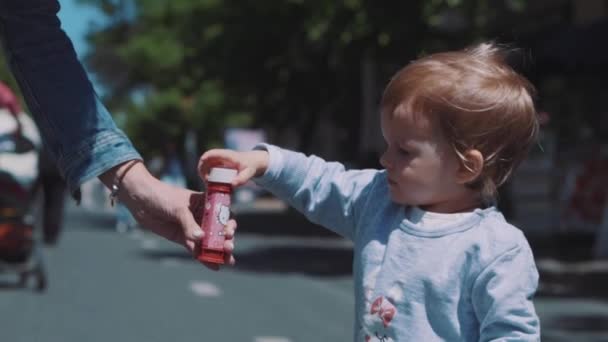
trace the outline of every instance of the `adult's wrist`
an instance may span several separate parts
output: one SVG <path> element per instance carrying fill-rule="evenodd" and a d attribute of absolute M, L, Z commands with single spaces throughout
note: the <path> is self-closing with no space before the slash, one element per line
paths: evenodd
<path fill-rule="evenodd" d="M 129 160 L 110 169 L 99 176 L 100 181 L 109 189 L 111 190 L 113 197 L 122 197 L 126 194 L 129 194 L 133 189 L 139 187 L 136 184 L 153 177 L 148 171 L 141 160 Z"/>

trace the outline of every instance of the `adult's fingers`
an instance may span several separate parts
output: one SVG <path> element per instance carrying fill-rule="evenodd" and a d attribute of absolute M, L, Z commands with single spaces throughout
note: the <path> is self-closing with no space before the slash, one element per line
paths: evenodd
<path fill-rule="evenodd" d="M 235 263 L 235 259 L 233 254 L 234 248 L 234 240 L 226 240 L 224 243 L 224 260 L 225 264 L 230 265 L 234 265 Z"/>
<path fill-rule="evenodd" d="M 226 240 L 229 240 L 234 238 L 234 234 L 237 228 L 237 224 L 235 220 L 234 219 L 230 219 L 224 228 L 224 236 Z"/>
<path fill-rule="evenodd" d="M 225 255 L 225 264 L 232 266 L 235 265 L 236 261 L 233 255 L 231 254 L 227 255 Z"/>
<path fill-rule="evenodd" d="M 177 220 L 183 232 L 184 237 L 186 246 L 193 253 L 196 244 L 204 235 L 204 233 L 195 220 L 191 211 L 185 208 L 178 210 L 177 215 Z"/>
<path fill-rule="evenodd" d="M 224 255 L 228 254 L 232 254 L 234 249 L 234 240 L 226 240 L 224 243 Z"/>

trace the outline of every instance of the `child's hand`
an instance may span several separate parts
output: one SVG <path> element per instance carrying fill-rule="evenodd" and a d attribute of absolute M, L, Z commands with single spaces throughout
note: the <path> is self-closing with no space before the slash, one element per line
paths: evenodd
<path fill-rule="evenodd" d="M 238 174 L 231 184 L 235 187 L 242 185 L 254 177 L 263 175 L 268 166 L 269 159 L 268 152 L 264 151 L 254 151 L 240 152 L 224 149 L 215 149 L 205 152 L 201 157 L 198 166 L 199 174 L 202 179 L 206 180 L 211 168 L 216 167 L 230 167 L 238 170 Z"/>

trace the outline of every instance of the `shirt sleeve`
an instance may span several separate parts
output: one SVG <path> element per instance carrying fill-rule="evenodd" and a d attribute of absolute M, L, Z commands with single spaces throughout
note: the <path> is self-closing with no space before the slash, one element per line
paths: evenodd
<path fill-rule="evenodd" d="M 40 131 L 45 146 L 56 163 L 69 188 L 72 193 L 84 182 L 125 161 L 142 158 L 121 130 L 117 128 L 111 116 L 97 96 L 81 64 L 78 60 L 70 39 L 61 28 L 61 24 L 57 16 L 59 9 L 59 2 L 55 0 L 14 0 L 12 1 L 0 1 L 0 32 L 9 63 L 30 111 Z"/>
<path fill-rule="evenodd" d="M 540 324 L 532 300 L 538 285 L 538 274 L 530 247 L 527 242 L 522 241 L 519 245 L 501 254 L 479 274 L 473 286 L 472 298 L 474 309 L 480 323 L 480 341 L 540 341 Z"/>
<path fill-rule="evenodd" d="M 365 199 L 377 171 L 373 170 L 358 170 L 346 171 L 343 164 L 335 162 L 327 162 L 317 156 L 307 156 L 301 153 L 290 151 L 266 144 L 261 144 L 255 148 L 269 151 L 269 166 L 264 175 L 255 179 L 257 184 L 267 189 L 279 198 L 287 202 L 311 221 L 321 225 L 349 239 L 354 239 L 360 208 Z"/>

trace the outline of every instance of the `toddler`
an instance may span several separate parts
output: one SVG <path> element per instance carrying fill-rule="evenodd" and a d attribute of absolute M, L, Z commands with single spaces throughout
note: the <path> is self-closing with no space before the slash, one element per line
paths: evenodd
<path fill-rule="evenodd" d="M 494 205 L 498 187 L 503 184 L 526 155 L 537 134 L 538 124 L 531 94 L 534 87 L 505 63 L 503 50 L 490 43 L 484 43 L 465 50 L 433 54 L 414 61 L 396 73 L 384 91 L 380 106 L 381 128 L 387 147 L 380 160 L 383 170 L 348 170 L 341 164 L 263 144 L 250 151 L 210 150 L 201 157 L 198 169 L 204 178 L 210 167 L 218 165 L 232 166 L 240 171 L 233 185 L 239 186 L 251 178 L 300 211 L 310 220 L 354 241 L 355 315 L 355 341 L 540 341 L 540 325 L 532 300 L 538 284 L 538 274 L 530 247 L 521 231 L 508 223 Z"/>

